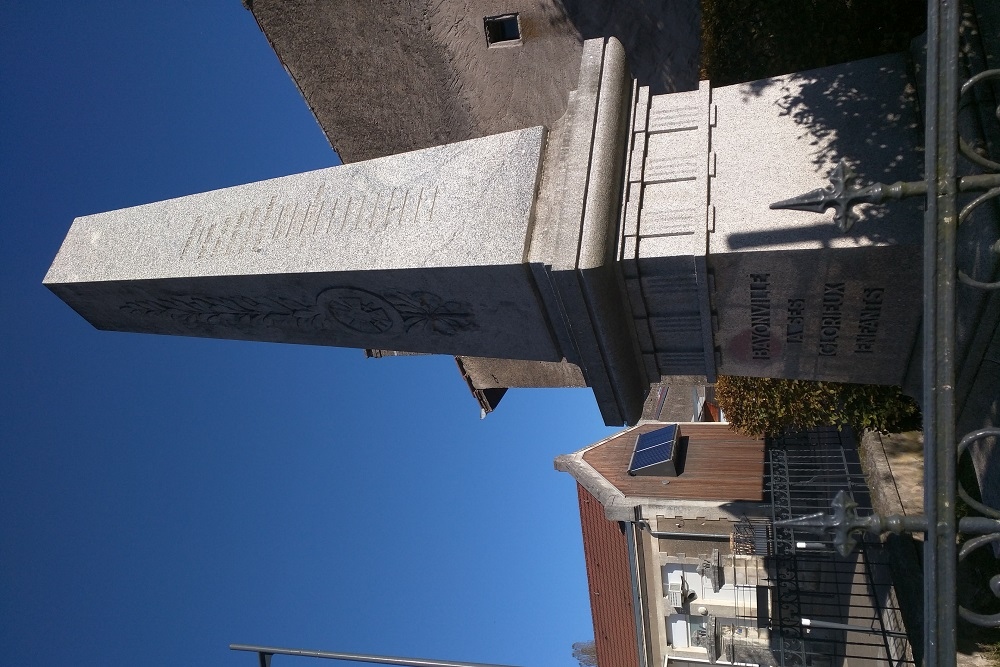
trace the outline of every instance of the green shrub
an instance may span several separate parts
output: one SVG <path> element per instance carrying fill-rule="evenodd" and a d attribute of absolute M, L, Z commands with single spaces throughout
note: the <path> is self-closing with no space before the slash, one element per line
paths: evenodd
<path fill-rule="evenodd" d="M 926 2 L 921 0 L 702 0 L 701 5 L 701 78 L 710 80 L 714 86 L 728 85 L 889 53 L 907 51 L 911 39 L 924 31 L 926 26 Z"/>
<path fill-rule="evenodd" d="M 766 378 L 724 376 L 718 378 L 715 390 L 718 404 L 735 430 L 754 437 L 779 435 L 819 426 L 836 425 L 849 425 L 859 432 L 865 429 L 877 430 L 886 433 L 918 429 L 920 425 L 920 412 L 916 402 L 903 394 L 898 387 Z"/>

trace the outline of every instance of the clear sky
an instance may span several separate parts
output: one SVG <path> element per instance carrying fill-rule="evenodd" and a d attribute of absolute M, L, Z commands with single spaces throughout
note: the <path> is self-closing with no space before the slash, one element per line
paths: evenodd
<path fill-rule="evenodd" d="M 254 656 L 228 652 L 230 642 L 544 666 L 574 665 L 569 645 L 592 636 L 574 483 L 552 469 L 552 459 L 607 435 L 590 390 L 521 390 L 508 393 L 498 411 L 483 421 L 451 358 L 364 359 L 362 351 L 97 332 L 40 284 L 75 216 L 333 165 L 336 156 L 240 0 L 161 0 L 153 2 L 0 1 L 0 516 L 0 662 L 12 665 L 256 665 Z M 337 664 L 298 658 L 275 658 L 274 665 Z"/>

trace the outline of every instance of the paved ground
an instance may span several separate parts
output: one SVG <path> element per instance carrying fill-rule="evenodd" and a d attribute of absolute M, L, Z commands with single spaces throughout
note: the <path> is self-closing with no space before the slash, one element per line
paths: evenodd
<path fill-rule="evenodd" d="M 868 432 L 863 440 L 862 459 L 876 511 L 882 514 L 896 514 L 915 515 L 923 512 L 923 439 L 920 431 L 886 436 Z M 901 603 L 906 600 L 909 605 L 921 605 L 921 583 L 919 543 L 922 536 L 916 535 L 916 543 L 903 541 L 894 545 L 893 554 L 898 569 L 893 576 Z M 996 631 L 979 631 L 963 624 L 959 629 L 959 645 L 958 664 L 962 667 L 995 667 L 977 648 L 977 641 L 999 641 Z M 919 623 L 919 619 L 907 618 L 908 626 Z M 911 643 L 920 641 L 912 632 Z"/>

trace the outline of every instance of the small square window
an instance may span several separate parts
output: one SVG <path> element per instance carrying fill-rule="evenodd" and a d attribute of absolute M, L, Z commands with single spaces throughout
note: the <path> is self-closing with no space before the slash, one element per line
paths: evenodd
<path fill-rule="evenodd" d="M 484 25 L 487 42 L 489 47 L 521 45 L 521 38 L 518 14 L 513 13 L 497 16 L 484 18 Z"/>

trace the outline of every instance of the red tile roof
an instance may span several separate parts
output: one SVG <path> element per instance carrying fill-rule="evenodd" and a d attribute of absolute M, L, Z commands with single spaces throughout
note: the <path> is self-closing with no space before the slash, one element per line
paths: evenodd
<path fill-rule="evenodd" d="M 598 667 L 637 667 L 638 661 L 627 543 L 626 538 L 618 523 L 607 520 L 600 502 L 578 484 L 578 492 L 585 558 L 597 656 Z"/>

